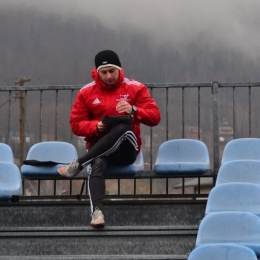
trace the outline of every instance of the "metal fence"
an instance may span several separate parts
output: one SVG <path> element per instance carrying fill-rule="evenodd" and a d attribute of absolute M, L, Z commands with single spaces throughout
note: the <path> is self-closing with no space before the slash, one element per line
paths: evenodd
<path fill-rule="evenodd" d="M 213 184 L 220 165 L 222 152 L 226 143 L 234 138 L 247 137 L 260 137 L 260 130 L 258 116 L 260 108 L 259 100 L 260 94 L 260 83 L 222 83 L 214 82 L 212 83 L 201 83 L 145 84 L 149 89 L 152 96 L 156 101 L 160 109 L 162 119 L 159 125 L 155 127 L 142 126 L 142 149 L 144 156 L 146 173 L 152 172 L 158 149 L 161 143 L 169 139 L 188 138 L 201 140 L 207 145 L 210 155 L 212 171 L 212 181 L 207 182 Z M 77 92 L 84 85 L 67 85 L 65 86 L 10 86 L 0 87 L 0 118 L 1 122 L 0 129 L 0 141 L 8 144 L 12 147 L 17 165 L 21 166 L 29 149 L 34 143 L 51 140 L 67 141 L 75 145 L 78 151 L 79 155 L 85 152 L 85 144 L 82 138 L 73 135 L 70 129 L 69 122 L 70 110 Z M 160 196 L 171 198 L 189 197 L 194 198 L 207 196 L 208 189 L 203 196 L 201 191 L 206 185 L 204 180 L 211 176 L 193 176 L 194 181 L 191 186 L 186 183 L 191 181 L 191 176 L 179 176 L 164 178 L 144 173 L 132 180 L 123 178 L 115 180 L 107 179 L 107 186 L 113 189 L 107 192 L 107 197 L 120 196 L 124 198 L 136 198 Z M 46 199 L 50 198 L 49 193 L 57 199 L 64 198 L 74 198 L 79 191 L 82 181 L 77 180 L 62 181 L 58 180 L 46 180 L 29 180 L 24 185 L 25 195 L 36 196 Z M 133 185 L 128 184 L 133 181 Z"/>

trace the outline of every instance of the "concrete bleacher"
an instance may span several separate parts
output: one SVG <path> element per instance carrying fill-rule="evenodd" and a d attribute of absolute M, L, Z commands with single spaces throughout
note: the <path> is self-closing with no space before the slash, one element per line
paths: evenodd
<path fill-rule="evenodd" d="M 194 247 L 199 223 L 205 213 L 205 201 L 188 201 L 184 202 L 168 200 L 158 201 L 147 201 L 126 202 L 114 201 L 105 201 L 104 206 L 106 225 L 103 229 L 95 229 L 89 226 L 90 218 L 88 202 L 38 202 L 0 203 L 0 259 L 108 259 L 173 259 L 177 260 L 186 259 Z"/>

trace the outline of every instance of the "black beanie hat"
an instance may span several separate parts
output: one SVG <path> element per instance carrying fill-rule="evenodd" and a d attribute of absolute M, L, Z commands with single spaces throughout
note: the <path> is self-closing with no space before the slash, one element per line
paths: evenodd
<path fill-rule="evenodd" d="M 115 67 L 119 69 L 121 69 L 121 63 L 118 56 L 114 51 L 110 50 L 102 50 L 104 51 L 100 51 L 95 57 L 95 64 L 97 71 L 102 68 L 104 67 L 111 66 Z"/>

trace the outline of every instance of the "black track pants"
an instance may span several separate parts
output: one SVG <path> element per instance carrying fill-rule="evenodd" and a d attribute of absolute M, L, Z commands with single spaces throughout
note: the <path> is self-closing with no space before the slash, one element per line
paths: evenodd
<path fill-rule="evenodd" d="M 132 164 L 136 159 L 138 152 L 138 147 L 136 138 L 134 134 L 131 129 L 131 126 L 127 124 L 119 124 L 111 129 L 109 133 L 108 133 L 94 144 L 89 147 L 88 153 L 78 159 L 78 162 L 84 167 L 90 164 L 90 170 L 88 186 L 88 190 L 90 198 L 91 212 L 98 206 L 102 211 L 103 205 L 103 198 L 105 194 L 105 172 L 108 166 L 113 164 L 126 165 Z"/>

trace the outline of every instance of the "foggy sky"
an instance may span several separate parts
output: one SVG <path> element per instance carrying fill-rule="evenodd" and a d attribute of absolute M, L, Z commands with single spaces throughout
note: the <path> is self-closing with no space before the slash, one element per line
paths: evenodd
<path fill-rule="evenodd" d="M 243 55 L 249 55 L 251 60 L 260 55 L 260 35 L 259 31 L 260 25 L 260 0 L 171 0 L 84 0 L 46 0 L 42 1 L 32 0 L 0 0 L 0 9 L 2 4 L 6 4 L 16 6 L 20 6 L 24 8 L 33 7 L 44 12 L 50 12 L 60 14 L 66 17 L 72 16 L 74 17 L 83 15 L 90 16 L 95 16 L 103 24 L 111 28 L 116 29 L 126 25 L 151 36 L 151 40 L 159 45 L 165 43 L 176 46 L 188 44 L 191 41 L 197 40 L 200 36 L 204 36 L 204 44 L 206 43 L 213 49 L 222 47 L 231 48 L 239 52 Z"/>

